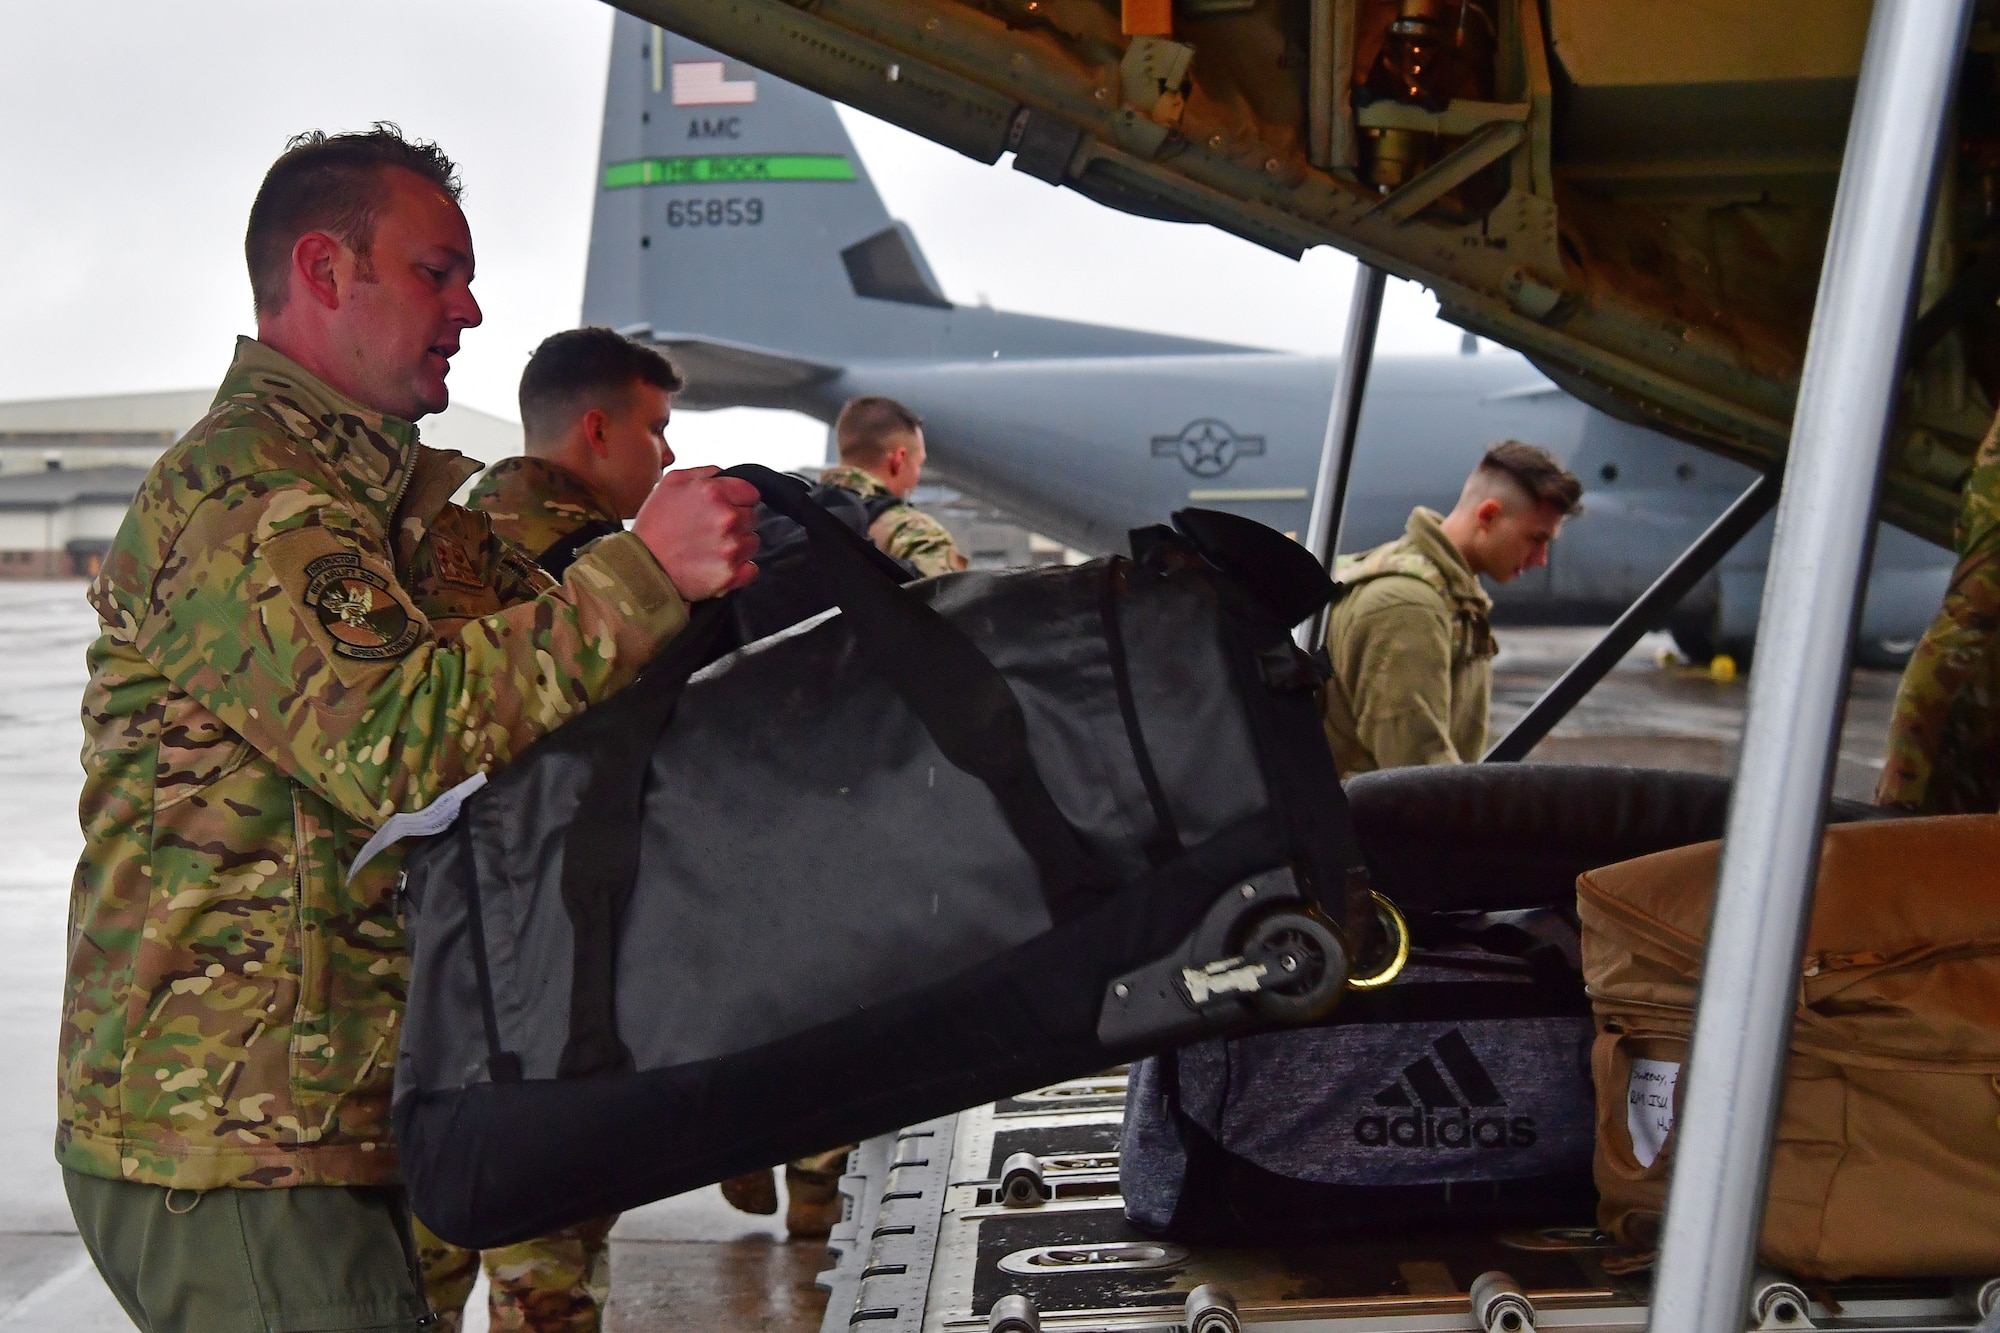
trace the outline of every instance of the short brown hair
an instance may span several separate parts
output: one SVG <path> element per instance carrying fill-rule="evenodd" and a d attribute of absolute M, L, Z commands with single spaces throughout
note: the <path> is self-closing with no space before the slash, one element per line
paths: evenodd
<path fill-rule="evenodd" d="M 1572 517 L 1581 512 L 1582 483 L 1543 448 L 1515 440 L 1506 440 L 1490 447 L 1479 462 L 1478 470 L 1507 477 L 1538 504 L 1552 507 L 1565 517 Z"/>
<path fill-rule="evenodd" d="M 834 431 L 838 455 L 843 463 L 864 467 L 874 466 L 884 462 L 891 450 L 891 438 L 896 435 L 921 430 L 923 423 L 920 417 L 902 404 L 888 397 L 871 395 L 854 398 L 844 405 L 835 422 Z"/>
<path fill-rule="evenodd" d="M 603 327 L 587 327 L 558 332 L 545 339 L 532 354 L 519 384 L 518 401 L 525 434 L 529 441 L 552 440 L 563 433 L 577 416 L 591 407 L 598 407 L 636 383 L 645 383 L 675 394 L 685 387 L 685 380 L 671 362 L 655 349 Z"/>
<path fill-rule="evenodd" d="M 385 193 L 383 178 L 387 168 L 407 169 L 439 187 L 456 203 L 462 195 L 456 165 L 432 142 L 408 140 L 394 123 L 376 122 L 370 130 L 329 135 L 317 130 L 295 135 L 267 172 L 251 208 L 244 242 L 256 313 L 271 316 L 284 309 L 292 251 L 300 237 L 313 231 L 326 231 L 366 258 Z"/>

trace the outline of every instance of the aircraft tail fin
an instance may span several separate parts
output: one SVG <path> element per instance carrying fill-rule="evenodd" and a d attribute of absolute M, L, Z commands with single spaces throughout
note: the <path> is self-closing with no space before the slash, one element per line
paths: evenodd
<path fill-rule="evenodd" d="M 616 19 L 583 313 L 586 322 L 650 334 L 741 379 L 749 370 L 747 350 L 769 348 L 818 366 L 827 358 L 919 356 L 934 350 L 938 322 L 952 310 L 908 229 L 890 218 L 831 101 L 622 13 Z M 798 381 L 767 363 L 759 377 L 783 386 Z M 712 345 L 711 353 L 695 353 L 689 339 Z"/>
<path fill-rule="evenodd" d="M 686 406 L 744 405 L 795 408 L 826 417 L 837 407 L 841 371 L 860 362 L 1141 356 L 1247 350 L 1193 339 L 954 305 L 945 297 L 910 229 L 890 217 L 831 101 L 622 12 L 616 17 L 583 314 L 586 323 L 608 326 L 673 347 L 691 374 Z"/>

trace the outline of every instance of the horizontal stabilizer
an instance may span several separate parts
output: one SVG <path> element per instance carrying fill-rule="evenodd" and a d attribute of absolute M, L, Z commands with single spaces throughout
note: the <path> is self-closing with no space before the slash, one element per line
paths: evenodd
<path fill-rule="evenodd" d="M 951 309 L 905 225 L 898 222 L 840 252 L 856 296 L 943 309 Z"/>
<path fill-rule="evenodd" d="M 708 410 L 741 405 L 796 407 L 799 396 L 840 376 L 842 368 L 754 347 L 696 335 L 656 334 L 646 327 L 620 331 L 653 345 L 667 355 L 687 380 L 687 387 L 675 396 L 676 405 L 692 410 Z"/>

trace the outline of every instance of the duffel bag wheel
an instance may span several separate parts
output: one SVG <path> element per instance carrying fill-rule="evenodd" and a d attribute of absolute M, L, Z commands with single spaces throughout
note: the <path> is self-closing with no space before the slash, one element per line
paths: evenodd
<path fill-rule="evenodd" d="M 1291 1024 L 1312 1022 L 1330 1015 L 1345 992 L 1347 963 L 1346 953 L 1335 931 L 1316 916 L 1301 912 L 1280 910 L 1264 916 L 1251 926 L 1242 948 L 1243 955 L 1270 968 L 1262 986 L 1249 997 L 1253 1006 L 1268 1019 Z"/>

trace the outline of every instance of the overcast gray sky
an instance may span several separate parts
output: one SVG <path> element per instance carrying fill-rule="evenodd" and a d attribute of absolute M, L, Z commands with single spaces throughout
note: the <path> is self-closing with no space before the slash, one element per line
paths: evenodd
<path fill-rule="evenodd" d="M 293 131 L 350 128 L 385 118 L 441 143 L 461 164 L 486 324 L 468 335 L 450 378 L 454 399 L 511 418 L 517 374 L 537 341 L 578 319 L 613 11 L 593 0 L 0 0 L 0 335 L 0 400 L 212 385 L 226 365 L 232 335 L 250 330 L 249 294 L 239 246 L 247 208 L 262 173 Z M 1000 166 L 984 166 L 879 121 L 846 112 L 850 130 L 891 211 L 911 225 L 950 298 L 1020 311 L 1318 353 L 1338 348 L 1353 262 L 1329 250 L 1296 263 L 1209 229 L 1133 219 Z M 677 446 L 688 461 L 817 451 L 820 428 L 776 413 L 729 413 L 678 421 Z M 1384 351 L 1449 350 L 1458 338 L 1421 289 L 1392 283 L 1381 343 Z"/>

